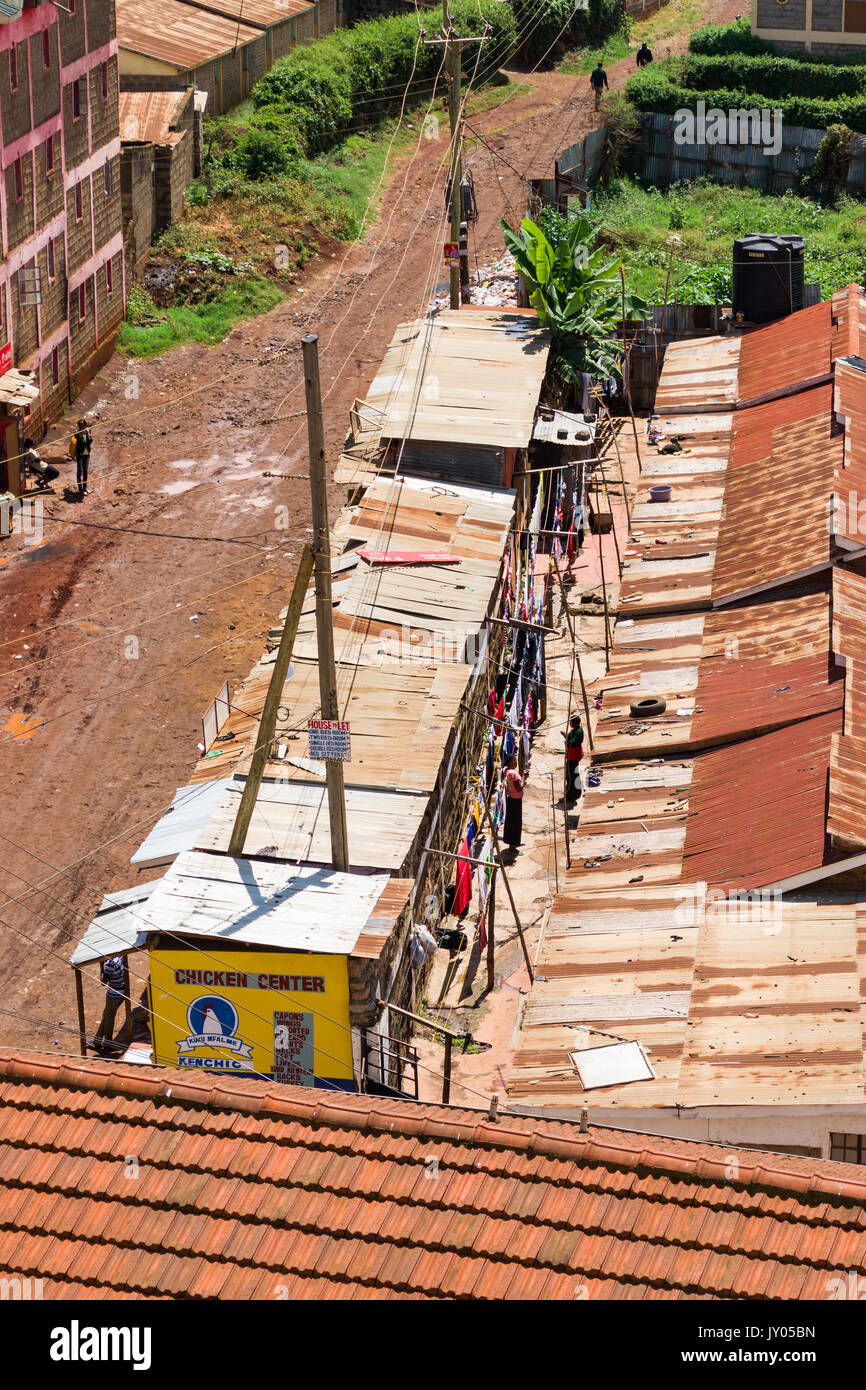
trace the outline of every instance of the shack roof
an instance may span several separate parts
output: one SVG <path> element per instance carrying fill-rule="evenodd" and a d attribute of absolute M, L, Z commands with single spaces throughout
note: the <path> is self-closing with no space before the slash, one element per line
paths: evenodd
<path fill-rule="evenodd" d="M 120 135 L 123 142 L 143 142 L 163 146 L 174 132 L 186 106 L 192 99 L 192 89 L 175 91 L 119 92 Z"/>
<path fill-rule="evenodd" d="M 241 21 L 199 8 L 182 0 L 117 0 L 117 37 L 118 47 L 168 64 L 180 71 L 193 69 L 201 64 L 215 59 L 258 38 L 261 31 Z"/>
<path fill-rule="evenodd" d="M 537 404 L 546 369 L 550 340 L 549 331 L 539 328 L 533 311 L 516 313 L 495 309 L 477 310 L 434 310 L 423 318 L 399 326 L 377 374 L 365 396 L 365 405 L 377 415 L 380 438 L 472 445 L 488 448 L 527 447 L 532 437 Z"/>
<path fill-rule="evenodd" d="M 603 894 L 561 896 L 554 904 L 537 962 L 539 978 L 527 1004 L 508 1086 L 510 1103 L 573 1114 L 590 1102 L 595 1113 L 628 1109 L 648 1110 L 673 1107 L 863 1105 L 865 1100 L 859 1002 L 864 981 L 863 956 L 857 952 L 866 919 L 866 906 L 852 897 L 714 902 L 698 889 L 691 896 L 662 887 Z M 604 1042 L 602 1033 L 637 1041 L 644 1047 L 656 1078 L 585 1092 L 568 1054 Z"/>

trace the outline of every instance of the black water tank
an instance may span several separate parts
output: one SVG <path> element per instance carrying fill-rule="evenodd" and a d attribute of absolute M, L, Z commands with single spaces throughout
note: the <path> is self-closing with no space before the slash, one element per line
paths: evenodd
<path fill-rule="evenodd" d="M 733 313 L 743 315 L 745 322 L 761 324 L 777 320 L 803 307 L 804 299 L 804 241 L 799 236 L 751 234 L 735 241 L 733 247 Z"/>

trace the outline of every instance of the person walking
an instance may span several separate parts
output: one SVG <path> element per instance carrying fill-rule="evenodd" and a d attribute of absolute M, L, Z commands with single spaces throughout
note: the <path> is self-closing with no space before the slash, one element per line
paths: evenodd
<path fill-rule="evenodd" d="M 608 88 L 608 78 L 601 59 L 599 59 L 597 64 L 590 74 L 590 81 L 595 97 L 595 111 L 599 110 L 603 91 Z"/>
<path fill-rule="evenodd" d="M 81 418 L 78 423 L 75 439 L 75 452 L 77 468 L 77 482 L 81 498 L 88 493 L 88 477 L 90 458 L 92 446 L 92 435 L 85 419 Z"/>
<path fill-rule="evenodd" d="M 569 727 L 564 735 L 565 743 L 565 801 L 567 806 L 571 806 L 582 794 L 579 765 L 584 755 L 583 745 L 584 733 L 579 715 L 573 715 Z"/>
<path fill-rule="evenodd" d="M 116 1015 L 126 996 L 125 989 L 126 974 L 124 958 L 120 955 L 104 959 L 101 972 L 101 982 L 107 986 L 105 1005 L 98 1029 L 91 1045 L 97 1052 L 103 1053 L 112 1047 Z"/>
<path fill-rule="evenodd" d="M 653 55 L 645 40 L 636 54 L 636 66 L 640 69 L 653 62 Z"/>
<path fill-rule="evenodd" d="M 516 850 L 522 839 L 522 804 L 524 780 L 519 771 L 518 759 L 516 753 L 508 759 L 505 773 L 506 793 L 506 807 L 503 834 L 504 843 L 511 849 Z"/>

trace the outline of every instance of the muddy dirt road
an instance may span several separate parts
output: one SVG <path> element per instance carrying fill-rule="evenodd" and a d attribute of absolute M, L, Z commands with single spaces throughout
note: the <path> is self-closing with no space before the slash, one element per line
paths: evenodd
<path fill-rule="evenodd" d="M 441 274 L 445 138 L 426 141 L 393 172 L 380 218 L 363 241 L 350 248 L 328 244 L 285 305 L 237 329 L 217 348 L 183 347 L 145 364 L 114 357 L 70 413 L 95 408 L 92 494 L 80 504 L 63 496 L 74 465 L 63 464 L 57 497 L 48 501 L 39 544 L 0 543 L 0 753 L 3 785 L 0 846 L 0 1040 L 75 1052 L 72 972 L 65 962 L 104 893 L 134 883 L 129 858 L 195 762 L 201 714 L 226 679 L 233 688 L 260 653 L 266 630 L 285 600 L 309 522 L 300 338 L 311 328 L 319 332 L 329 460 L 335 463 L 354 397 L 363 396 L 397 324 L 419 312 Z M 501 252 L 500 216 L 519 217 L 525 203 L 525 176 L 549 173 L 556 152 L 595 123 L 587 79 L 535 73 L 524 91 L 472 120 L 473 132 L 485 136 L 471 156 L 480 213 L 473 251 L 481 264 Z M 609 69 L 612 85 L 621 85 L 633 65 Z M 88 1017 L 93 1019 L 101 995 L 88 986 Z M 717 1 L 706 8 L 719 18 L 734 6 Z M 68 420 L 49 437 L 60 441 L 70 432 Z M 332 492 L 332 515 L 345 497 Z"/>

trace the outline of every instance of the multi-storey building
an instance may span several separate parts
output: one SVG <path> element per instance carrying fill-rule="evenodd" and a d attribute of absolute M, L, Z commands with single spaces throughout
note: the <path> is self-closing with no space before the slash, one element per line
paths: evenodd
<path fill-rule="evenodd" d="M 9 367 L 31 372 L 40 393 L 29 412 L 17 413 L 0 402 L 0 491 L 21 492 L 20 439 L 26 433 L 37 438 L 109 356 L 124 313 L 125 291 L 121 212 L 117 50 L 114 0 L 65 0 L 63 9 L 49 0 L 4 0 L 0 8 L 0 374 Z"/>

